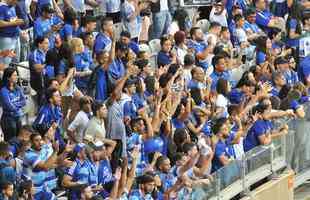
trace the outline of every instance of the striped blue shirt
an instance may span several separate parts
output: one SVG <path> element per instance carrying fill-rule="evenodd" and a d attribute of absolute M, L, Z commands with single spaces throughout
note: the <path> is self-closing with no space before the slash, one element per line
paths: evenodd
<path fill-rule="evenodd" d="M 45 145 L 43 145 L 40 151 L 35 151 L 35 150 L 31 148 L 27 151 L 26 152 L 24 157 L 23 168 L 22 178 L 25 180 L 32 180 L 35 190 L 35 194 L 44 191 L 45 185 L 46 187 L 45 182 L 47 173 L 43 170 L 39 169 L 36 168 L 39 163 L 48 159 L 47 154 L 44 153 Z"/>

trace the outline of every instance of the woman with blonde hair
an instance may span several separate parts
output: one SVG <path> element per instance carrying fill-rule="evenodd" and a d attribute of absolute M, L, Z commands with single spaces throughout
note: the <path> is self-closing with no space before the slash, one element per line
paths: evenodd
<path fill-rule="evenodd" d="M 78 89 L 84 94 L 86 93 L 87 89 L 87 85 L 89 77 L 91 74 L 91 72 L 89 64 L 85 59 L 83 55 L 84 49 L 84 45 L 82 39 L 78 38 L 72 38 L 70 41 L 70 46 L 72 50 L 73 56 L 74 65 L 76 69 L 75 78 L 75 83 Z"/>

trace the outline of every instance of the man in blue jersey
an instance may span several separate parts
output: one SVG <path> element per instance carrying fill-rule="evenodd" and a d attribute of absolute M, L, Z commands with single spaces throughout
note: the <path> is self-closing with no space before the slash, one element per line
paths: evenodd
<path fill-rule="evenodd" d="M 30 79 L 30 83 L 32 88 L 37 92 L 37 100 L 38 106 L 42 104 L 44 89 L 44 85 L 45 63 L 46 53 L 47 53 L 49 45 L 49 41 L 47 37 L 43 36 L 44 37 L 37 37 L 35 41 L 36 48 L 29 56 Z"/>
<path fill-rule="evenodd" d="M 48 89 L 46 93 L 46 97 L 47 103 L 41 107 L 37 116 L 33 124 L 33 128 L 39 132 L 41 133 L 45 133 L 53 124 L 57 125 L 56 131 L 55 134 L 55 138 L 59 143 L 61 148 L 64 148 L 65 144 L 63 139 L 61 135 L 61 131 L 62 121 L 63 115 L 62 114 L 60 104 L 61 106 L 61 96 L 58 90 L 56 89 Z"/>
<path fill-rule="evenodd" d="M 91 183 L 90 177 L 92 173 L 91 174 L 91 170 L 92 170 L 90 166 L 91 164 L 86 154 L 86 145 L 83 143 L 78 143 L 74 148 L 73 153 L 73 157 L 74 161 L 73 165 L 69 168 L 64 176 L 62 183 L 65 188 L 69 189 L 69 198 L 72 200 L 76 200 L 80 199 L 81 192 L 78 188 L 82 185 L 90 185 Z"/>
<path fill-rule="evenodd" d="M 52 146 L 53 148 L 53 152 L 50 156 L 44 153 L 44 148 L 42 145 L 42 137 L 37 133 L 33 133 L 30 138 L 31 144 L 31 148 L 26 151 L 24 159 L 23 168 L 23 177 L 26 181 L 31 179 L 34 185 L 35 191 L 34 199 L 36 200 L 45 199 L 50 200 L 55 199 L 54 195 L 48 188 L 46 184 L 46 179 L 47 171 L 49 170 L 56 164 L 58 156 L 57 155 L 59 151 L 59 144 L 55 141 Z"/>
<path fill-rule="evenodd" d="M 47 37 L 49 40 L 49 44 L 50 48 L 53 48 L 54 46 L 56 34 L 56 32 L 58 32 L 62 26 L 62 24 L 60 23 L 55 25 L 53 22 L 52 18 L 53 18 L 54 9 L 48 6 L 44 6 L 42 9 L 42 15 L 35 20 L 34 25 L 34 39 L 38 38 L 39 37 Z"/>
<path fill-rule="evenodd" d="M 213 67 L 214 65 L 214 70 L 212 74 L 210 76 L 212 80 L 211 86 L 211 90 L 215 91 L 217 83 L 220 78 L 224 79 L 228 81 L 230 81 L 230 77 L 231 78 L 229 73 L 225 68 L 225 57 L 222 55 L 217 55 L 213 57 L 212 61 Z"/>
<path fill-rule="evenodd" d="M 191 39 L 188 43 L 188 48 L 194 51 L 196 56 L 197 64 L 197 65 L 201 67 L 205 70 L 207 70 L 209 66 L 207 59 L 208 56 L 211 52 L 212 47 L 208 46 L 208 45 L 204 40 L 204 35 L 201 29 L 197 27 L 195 27 L 190 30 Z"/>
<path fill-rule="evenodd" d="M 257 115 L 258 119 L 257 119 L 249 130 L 243 143 L 245 152 L 249 151 L 254 148 L 260 145 L 267 145 L 271 143 L 273 138 L 274 138 L 287 134 L 288 130 L 288 126 L 286 124 L 277 130 L 275 130 L 271 121 L 267 119 L 265 115 L 270 112 L 272 107 L 269 99 L 268 102 L 264 104 L 259 104 L 255 107 L 253 109 L 252 113 L 257 113 Z"/>
<path fill-rule="evenodd" d="M 101 53 L 99 52 L 103 50 L 107 51 L 110 51 L 112 42 L 111 38 L 113 34 L 113 20 L 110 18 L 104 18 L 101 23 L 101 30 L 96 37 L 94 44 L 94 53 L 96 54 Z"/>

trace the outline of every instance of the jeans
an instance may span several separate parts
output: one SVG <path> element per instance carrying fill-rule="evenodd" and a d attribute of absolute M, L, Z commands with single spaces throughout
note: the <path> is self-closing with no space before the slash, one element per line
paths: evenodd
<path fill-rule="evenodd" d="M 153 13 L 153 25 L 151 39 L 159 39 L 162 35 L 167 33 L 169 27 L 172 22 L 172 18 L 170 12 L 168 11 L 161 11 L 157 13 Z"/>
<path fill-rule="evenodd" d="M 4 135 L 4 139 L 5 141 L 9 141 L 12 138 L 18 135 L 18 133 L 22 125 L 21 119 L 20 118 L 16 118 L 8 116 L 2 115 L 1 120 L 1 127 Z"/>
<path fill-rule="evenodd" d="M 17 53 L 19 53 L 19 49 L 16 49 L 18 45 L 18 38 L 16 37 L 0 37 L 0 51 L 7 50 L 13 50 Z M 7 66 L 11 63 L 12 59 L 13 58 L 7 57 L 0 57 L 0 63 L 2 63 L 6 65 Z"/>

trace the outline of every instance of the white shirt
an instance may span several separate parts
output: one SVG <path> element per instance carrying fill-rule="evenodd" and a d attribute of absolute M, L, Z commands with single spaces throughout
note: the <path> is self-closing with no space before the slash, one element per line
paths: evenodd
<path fill-rule="evenodd" d="M 160 0 L 160 11 L 168 11 L 169 10 L 168 5 L 168 0 Z"/>
<path fill-rule="evenodd" d="M 174 48 L 177 58 L 178 62 L 183 65 L 184 65 L 184 57 L 188 54 L 188 50 L 186 46 L 182 48 L 181 48 L 177 46 L 174 47 Z"/>
<path fill-rule="evenodd" d="M 210 13 L 210 17 L 209 18 L 210 22 L 216 22 L 220 24 L 221 24 L 221 26 L 225 27 L 229 27 L 228 26 L 226 15 L 226 10 L 222 10 L 224 11 L 219 15 L 215 15 L 215 8 L 213 7 Z"/>
<path fill-rule="evenodd" d="M 227 117 L 228 115 L 228 108 L 227 110 L 229 102 L 227 98 L 221 94 L 220 93 L 217 97 L 216 102 L 216 106 L 224 109 L 224 112 L 222 114 L 223 117 Z"/>
<path fill-rule="evenodd" d="M 167 34 L 168 33 L 170 35 L 174 36 L 175 33 L 179 31 L 179 27 L 177 22 L 175 21 L 173 21 L 168 28 Z"/>
<path fill-rule="evenodd" d="M 83 111 L 79 111 L 75 118 L 74 119 L 71 123 L 68 128 L 68 130 L 73 131 L 76 133 L 75 138 L 78 142 L 82 142 L 84 137 L 84 133 L 87 127 L 89 120 L 87 113 L 86 113 Z"/>
<path fill-rule="evenodd" d="M 98 117 L 94 117 L 88 122 L 87 129 L 85 131 L 85 135 L 89 135 L 93 137 L 94 141 L 100 141 L 105 138 L 106 138 L 106 132 L 105 128 L 104 121 L 97 118 Z"/>

